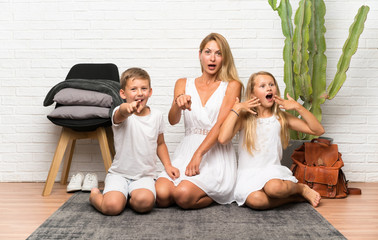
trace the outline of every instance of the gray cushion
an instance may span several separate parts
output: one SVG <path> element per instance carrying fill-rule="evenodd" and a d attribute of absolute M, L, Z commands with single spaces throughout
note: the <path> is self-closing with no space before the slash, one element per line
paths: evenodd
<path fill-rule="evenodd" d="M 49 117 L 67 119 L 82 119 L 101 118 L 109 118 L 109 112 L 110 108 L 93 106 L 61 106 L 56 108 L 48 115 Z"/>
<path fill-rule="evenodd" d="M 107 107 L 111 107 L 112 103 L 112 98 L 110 95 L 103 93 L 95 91 L 86 90 L 71 88 L 64 88 L 59 91 L 59 92 L 55 94 L 53 101 L 54 101 L 62 105 L 71 105 L 71 106 L 75 105 L 92 106 Z"/>

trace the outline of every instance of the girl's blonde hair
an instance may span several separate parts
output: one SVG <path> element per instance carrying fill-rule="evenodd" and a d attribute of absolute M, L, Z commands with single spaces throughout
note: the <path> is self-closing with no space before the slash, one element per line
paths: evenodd
<path fill-rule="evenodd" d="M 218 45 L 220 49 L 222 56 L 222 66 L 220 70 L 218 71 L 217 76 L 221 81 L 228 82 L 235 80 L 237 81 L 243 86 L 242 82 L 239 78 L 234 62 L 233 56 L 229 45 L 227 41 L 221 34 L 215 33 L 211 33 L 205 37 L 202 41 L 200 45 L 200 52 L 202 53 L 203 50 L 208 42 L 213 41 L 215 41 Z M 201 64 L 201 70 L 203 73 L 203 68 Z"/>
<path fill-rule="evenodd" d="M 240 115 L 242 123 L 242 127 L 244 128 L 245 133 L 243 141 L 243 145 L 250 154 L 253 154 L 251 150 L 256 150 L 255 145 L 257 116 L 246 111 L 243 111 Z M 288 146 L 288 144 L 290 137 L 288 128 L 288 124 L 285 113 L 280 109 L 278 104 L 275 102 L 272 107 L 272 111 L 274 115 L 278 116 L 278 120 L 280 121 L 281 125 L 281 142 L 284 149 Z M 260 71 L 251 75 L 247 84 L 245 95 L 245 100 L 251 99 L 254 89 L 256 77 L 262 75 L 267 75 L 272 77 L 277 88 L 277 95 L 280 96 L 280 91 L 276 80 L 272 74 L 264 71 Z M 254 109 L 255 113 L 258 109 Z"/>

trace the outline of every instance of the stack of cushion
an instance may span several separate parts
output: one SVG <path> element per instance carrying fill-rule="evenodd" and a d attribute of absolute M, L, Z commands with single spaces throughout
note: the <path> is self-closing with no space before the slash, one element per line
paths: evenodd
<path fill-rule="evenodd" d="M 48 115 L 48 117 L 65 119 L 80 119 L 103 118 L 109 118 L 109 110 L 111 109 L 113 101 L 112 96 L 107 94 L 95 91 L 81 89 L 71 88 L 64 88 L 57 92 L 54 96 L 53 101 L 60 105 L 57 107 Z"/>

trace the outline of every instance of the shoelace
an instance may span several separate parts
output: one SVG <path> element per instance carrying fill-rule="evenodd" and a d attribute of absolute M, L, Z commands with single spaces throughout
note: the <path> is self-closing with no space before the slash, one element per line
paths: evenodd
<path fill-rule="evenodd" d="M 94 175 L 90 174 L 89 176 L 88 174 L 88 181 L 90 182 L 94 182 L 95 178 L 94 180 Z"/>
<path fill-rule="evenodd" d="M 78 175 L 74 175 L 72 178 L 72 179 L 74 182 L 78 182 L 79 181 L 79 177 L 81 176 Z"/>

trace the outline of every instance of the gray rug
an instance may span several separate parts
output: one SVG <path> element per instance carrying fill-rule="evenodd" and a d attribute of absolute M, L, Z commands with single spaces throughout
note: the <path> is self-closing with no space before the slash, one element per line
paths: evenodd
<path fill-rule="evenodd" d="M 105 216 L 95 210 L 88 202 L 89 194 L 80 192 L 75 194 L 37 229 L 32 234 L 28 239 L 145 239 L 282 239 L 346 239 L 343 235 L 337 230 L 310 205 L 306 203 L 289 204 L 272 210 L 258 211 L 243 207 L 239 207 L 235 204 L 227 205 L 220 205 L 214 204 L 207 208 L 199 210 L 182 210 L 175 206 L 163 209 L 155 208 L 149 214 L 138 214 L 127 208 L 120 216 Z"/>

